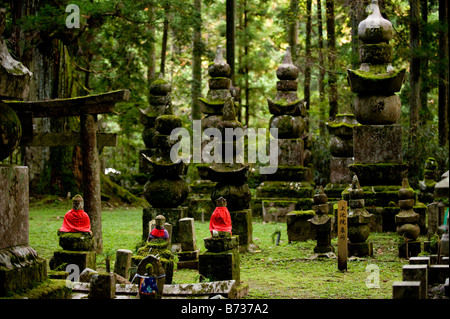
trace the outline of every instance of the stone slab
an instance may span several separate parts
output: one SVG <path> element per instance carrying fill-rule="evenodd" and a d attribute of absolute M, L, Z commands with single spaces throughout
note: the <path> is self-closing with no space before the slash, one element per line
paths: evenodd
<path fill-rule="evenodd" d="M 330 183 L 335 184 L 351 184 L 352 173 L 349 169 L 348 165 L 354 163 L 354 159 L 351 157 L 330 157 Z"/>
<path fill-rule="evenodd" d="M 194 229 L 194 218 L 185 217 L 185 218 L 180 219 L 178 222 L 179 229 L 178 234 L 179 241 L 181 244 L 181 249 L 184 251 L 194 251 L 198 248 L 197 247 Z"/>
<path fill-rule="evenodd" d="M 47 265 L 45 259 L 39 257 L 34 249 L 27 245 L 17 246 L 5 249 L 0 249 L 0 296 L 5 296 L 29 287 L 33 283 L 39 282 L 45 280 L 47 276 Z"/>
<path fill-rule="evenodd" d="M 198 258 L 197 260 L 193 260 L 179 261 L 177 264 L 177 269 L 193 269 L 198 270 Z"/>
<path fill-rule="evenodd" d="M 60 266 L 66 264 L 66 265 L 73 264 L 78 265 L 80 273 L 86 268 L 96 269 L 96 253 L 92 251 L 67 251 L 63 250 L 61 251 L 55 251 L 53 257 L 49 260 L 49 265 L 52 270 L 56 269 Z"/>
<path fill-rule="evenodd" d="M 211 281 L 235 280 L 236 282 L 240 282 L 240 259 L 238 250 L 235 249 L 224 252 L 218 253 L 207 252 L 200 254 L 199 259 L 199 274 L 201 275 L 201 279 L 207 279 Z"/>
<path fill-rule="evenodd" d="M 245 210 L 234 211 L 230 211 L 230 215 L 232 223 L 232 233 L 234 236 L 238 236 L 240 249 L 246 249 L 249 245 L 253 243 L 253 239 L 252 210 L 250 209 L 243 209 Z"/>
<path fill-rule="evenodd" d="M 291 212 L 286 215 L 287 233 L 289 242 L 302 241 L 306 241 L 310 239 L 315 240 L 316 238 L 316 232 L 312 225 L 308 220 L 312 218 L 316 213 L 312 210 L 307 210 L 305 211 L 295 211 Z"/>
<path fill-rule="evenodd" d="M 296 201 L 280 200 L 275 200 L 269 201 L 264 199 L 262 202 L 263 222 L 285 222 L 287 217 L 285 216 L 296 209 Z"/>
<path fill-rule="evenodd" d="M 354 161 L 360 163 L 368 164 L 381 163 L 402 163 L 402 127 L 398 123 L 393 125 L 359 125 L 353 127 L 354 155 Z"/>
<path fill-rule="evenodd" d="M 113 273 L 98 273 L 90 275 L 90 288 L 88 297 L 91 299 L 115 299 L 115 290 L 116 286 L 115 281 L 115 277 Z"/>
<path fill-rule="evenodd" d="M 421 282 L 419 281 L 397 281 L 393 283 L 393 299 L 420 299 L 421 297 Z"/>
<path fill-rule="evenodd" d="M 28 167 L 22 166 L 12 166 L 0 165 L 0 250 L 11 247 L 23 245 L 27 245 L 29 240 L 29 188 Z"/>
<path fill-rule="evenodd" d="M 450 274 L 449 271 L 449 265 L 446 265 L 439 264 L 435 265 L 430 265 L 428 271 L 428 284 L 431 285 L 439 283 L 440 284 L 444 283 L 446 278 L 448 278 Z"/>
<path fill-rule="evenodd" d="M 403 279 L 405 281 L 419 281 L 421 286 L 421 290 L 420 299 L 427 299 L 428 283 L 428 266 L 426 265 L 404 265 L 402 269 Z"/>

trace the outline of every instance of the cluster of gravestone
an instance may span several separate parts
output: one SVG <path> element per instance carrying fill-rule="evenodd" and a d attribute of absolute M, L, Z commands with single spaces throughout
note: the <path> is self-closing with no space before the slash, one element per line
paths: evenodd
<path fill-rule="evenodd" d="M 143 194 L 150 206 L 143 209 L 142 228 L 142 244 L 136 253 L 122 249 L 117 250 L 114 271 L 95 272 L 96 247 L 101 246 L 101 222 L 92 219 L 92 233 L 64 233 L 59 236 L 61 250 L 55 252 L 50 264 L 52 269 L 62 269 L 64 279 L 69 275 L 67 266 L 74 264 L 85 282 L 72 285 L 72 291 L 88 292 L 89 298 L 116 298 L 121 294 L 137 296 L 142 299 L 158 299 L 171 296 L 220 295 L 235 299 L 248 294 L 248 285 L 240 283 L 240 253 L 253 250 L 252 218 L 260 215 L 264 221 L 286 222 L 289 242 L 316 239 L 315 255 L 334 258 L 335 250 L 330 240 L 336 235 L 337 201 L 342 199 L 348 202 L 348 255 L 353 256 L 372 256 L 373 250 L 369 237 L 371 231 L 397 231 L 399 238 L 399 257 L 408 258 L 411 264 L 403 267 L 404 281 L 393 285 L 394 298 L 426 298 L 428 284 L 448 279 L 448 228 L 445 232 L 439 227 L 444 223 L 445 203 L 448 199 L 448 175 L 437 181 L 435 162 L 431 158 L 427 161 L 425 178 L 418 191 L 411 188 L 406 178 L 408 165 L 402 159 L 402 132 L 400 124 L 401 104 L 396 92 L 400 91 L 405 75 L 405 69 L 396 70 L 392 65 L 392 47 L 389 43 L 393 32 L 392 24 L 382 17 L 376 1 L 372 1 L 372 10 L 369 16 L 358 25 L 358 36 L 362 42 L 360 52 L 360 69 L 348 71 L 348 82 L 356 97 L 354 103 L 354 114 L 339 114 L 334 122 L 327 123 L 331 138 L 330 184 L 314 189 L 311 150 L 312 136 L 309 132 L 308 105 L 298 98 L 298 69 L 292 62 L 289 47 L 277 72 L 277 93 L 274 99 L 267 99 L 271 116 L 269 128 L 277 130 L 278 167 L 275 173 L 263 175 L 252 199 L 249 184 L 250 165 L 239 159 L 235 141 L 222 140 L 217 150 L 224 161 L 225 149 L 234 149 L 232 162 L 195 164 L 200 179 L 188 185 L 184 179 L 190 164 L 184 161 L 172 162 L 171 150 L 180 140 L 171 139 L 171 131 L 182 126 L 182 120 L 174 114 L 170 94 L 173 87 L 161 76 L 151 83 L 148 108 L 140 110 L 145 148 L 140 154 L 140 169 L 147 177 Z M 120 92 L 69 101 L 27 102 L 6 101 L 0 104 L 1 133 L 9 137 L 2 140 L 0 160 L 7 158 L 20 143 L 23 129 L 26 143 L 34 136 L 34 146 L 39 144 L 29 124 L 34 116 L 81 116 L 83 129 L 74 143 L 81 143 L 87 150 L 85 202 L 90 210 L 100 210 L 97 145 L 99 141 L 94 114 L 111 112 L 115 102 L 129 98 L 126 92 Z M 28 244 L 28 180 L 26 167 L 0 165 L 0 245 L 0 297 L 48 278 L 46 263 Z M 215 128 L 224 133 L 226 129 L 242 128 L 242 124 L 236 120 L 236 90 L 232 86 L 229 66 L 223 58 L 222 48 L 218 47 L 214 62 L 208 66 L 209 88 L 206 98 L 200 98 L 201 111 L 205 114 L 200 129 Z M 24 72 L 8 72 L 11 66 L 2 64 L 0 82 L 14 83 L 9 91 L 0 91 L 2 99 L 23 99 L 30 76 L 29 71 L 17 62 L 13 67 Z M 216 209 L 229 215 L 231 228 L 227 231 L 210 229 L 212 236 L 204 239 L 206 252 L 200 254 L 195 236 L 194 220 L 214 220 Z M 176 267 L 198 269 L 201 281 L 197 284 L 176 285 L 172 282 L 176 255 L 178 260 Z M 70 290 L 64 281 L 55 281 L 54 295 L 61 298 L 70 297 Z M 77 103 L 74 113 L 64 113 L 66 103 Z M 418 239 L 420 234 L 428 234 L 428 241 L 422 244 Z M 430 257 L 417 257 L 423 250 L 429 252 Z M 201 143 L 202 150 L 211 141 L 207 139 Z M 1 41 L 0 54 L 7 54 Z M 62 276 L 52 272 L 53 279 Z M 441 240 L 434 240 L 443 233 Z"/>

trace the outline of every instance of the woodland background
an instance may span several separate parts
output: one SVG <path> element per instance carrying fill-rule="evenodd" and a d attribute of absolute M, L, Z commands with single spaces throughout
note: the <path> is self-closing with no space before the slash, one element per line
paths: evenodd
<path fill-rule="evenodd" d="M 310 131 L 314 135 L 313 152 L 316 184 L 325 185 L 329 179 L 329 135 L 324 124 L 340 113 L 351 113 L 353 95 L 346 80 L 347 68 L 358 68 L 358 51 L 357 26 L 367 15 L 365 10 L 370 1 L 330 0 L 160 0 L 129 1 L 125 0 L 10 0 L 0 0 L 0 7 L 7 9 L 7 23 L 3 35 L 13 56 L 34 72 L 28 101 L 73 97 L 122 89 L 131 89 L 130 101 L 116 105 L 117 114 L 99 116 L 102 131 L 119 133 L 118 146 L 101 150 L 102 169 L 111 168 L 121 173 L 109 173 L 109 178 L 136 195 L 140 196 L 142 181 L 147 179 L 139 173 L 139 151 L 144 148 L 142 137 L 143 126 L 139 122 L 139 109 L 148 106 L 149 85 L 160 72 L 172 85 L 172 101 L 175 113 L 182 118 L 186 128 L 190 129 L 191 120 L 202 118 L 196 98 L 207 94 L 207 69 L 219 44 L 227 49 L 227 60 L 233 70 L 233 84 L 241 89 L 239 120 L 250 127 L 267 127 L 270 119 L 266 98 L 276 96 L 276 70 L 288 46 L 292 47 L 294 62 L 299 68 L 299 96 L 307 101 L 309 107 Z M 423 177 L 424 162 L 429 157 L 435 157 L 441 174 L 449 168 L 448 2 L 433 0 L 380 0 L 381 13 L 393 24 L 394 67 L 407 67 L 407 76 L 401 92 L 404 161 L 408 162 L 410 184 L 415 188 Z M 30 193 L 37 194 L 73 195 L 82 189 L 81 152 L 80 147 L 22 148 L 3 162 L 30 166 Z M 35 119 L 35 129 L 42 132 L 79 131 L 79 119 L 73 118 Z M 65 24 L 67 4 L 77 4 L 80 9 L 80 29 L 68 29 Z M 188 182 L 196 178 L 195 167 L 188 173 Z"/>

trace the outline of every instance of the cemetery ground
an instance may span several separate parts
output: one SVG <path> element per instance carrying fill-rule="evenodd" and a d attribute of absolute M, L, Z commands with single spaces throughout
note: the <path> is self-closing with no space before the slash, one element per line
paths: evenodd
<path fill-rule="evenodd" d="M 372 233 L 368 239 L 373 243 L 374 252 L 373 257 L 363 258 L 349 258 L 347 271 L 338 271 L 336 258 L 311 259 L 316 242 L 312 240 L 302 242 L 288 243 L 285 223 L 265 223 L 256 217 L 253 221 L 253 241 L 258 246 L 253 253 L 240 253 L 241 281 L 249 284 L 249 299 L 294 299 L 392 299 L 392 282 L 402 280 L 402 267 L 408 261 L 397 257 L 397 233 Z M 97 256 L 97 271 L 105 271 L 105 259 L 110 256 L 112 271 L 114 268 L 116 249 L 129 249 L 136 253 L 136 247 L 140 242 L 142 234 L 142 207 L 109 207 L 105 205 L 102 209 L 103 253 Z M 57 231 L 61 226 L 64 215 L 71 207 L 71 200 L 48 197 L 43 201 L 35 201 L 30 197 L 30 224 L 29 243 L 48 262 L 55 250 L 59 250 Z M 174 284 L 199 282 L 199 275 L 197 270 L 183 269 L 179 270 L 175 268 L 173 282 Z M 195 221 L 196 240 L 201 252 L 205 251 L 203 238 L 209 237 L 209 221 Z M 374 273 L 365 271 L 368 265 L 376 265 L 379 270 L 379 288 L 374 288 Z M 276 246 L 274 233 L 281 231 L 281 241 Z M 337 238 L 331 240 L 337 255 Z"/>

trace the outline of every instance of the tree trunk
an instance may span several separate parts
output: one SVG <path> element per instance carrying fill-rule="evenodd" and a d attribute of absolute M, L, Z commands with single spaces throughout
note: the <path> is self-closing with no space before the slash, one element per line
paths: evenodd
<path fill-rule="evenodd" d="M 449 42 L 448 37 L 449 28 L 448 21 L 448 1 L 439 1 L 439 21 L 441 26 L 439 30 L 439 61 L 447 61 L 447 65 L 441 65 L 439 71 L 438 108 L 439 122 L 438 126 L 439 134 L 439 146 L 445 146 L 449 141 L 449 104 L 448 100 L 449 96 L 449 78 L 448 49 Z"/>
<path fill-rule="evenodd" d="M 428 93 L 429 93 L 431 84 L 429 80 L 430 77 L 429 72 L 429 60 L 428 56 L 431 54 L 430 50 L 428 46 L 425 45 L 420 49 L 423 53 L 421 59 L 421 74 L 422 78 L 421 85 L 421 106 L 422 110 L 420 113 L 420 120 L 421 124 L 424 124 L 432 119 L 432 114 L 428 107 Z M 428 24 L 428 0 L 421 0 L 420 4 L 421 8 L 421 37 L 420 39 L 421 43 L 425 44 L 430 41 L 430 37 L 427 24 Z"/>
<path fill-rule="evenodd" d="M 307 16 L 306 29 L 305 52 L 305 61 L 304 86 L 304 100 L 306 103 L 306 108 L 309 109 L 310 107 L 310 96 L 311 74 L 311 34 L 312 30 L 311 15 L 311 11 L 312 2 L 311 0 L 307 0 L 306 5 L 306 12 Z"/>
<path fill-rule="evenodd" d="M 298 49 L 299 27 L 299 22 L 297 18 L 299 13 L 299 0 L 290 0 L 290 16 L 288 28 L 288 42 L 291 49 L 291 54 L 294 65 L 299 67 L 298 62 Z"/>
<path fill-rule="evenodd" d="M 421 100 L 420 93 L 420 83 L 421 81 L 420 66 L 420 5 L 419 0 L 410 0 L 410 15 L 411 19 L 410 26 L 410 46 L 411 50 L 410 69 L 410 128 L 412 133 L 415 132 L 419 121 L 419 113 Z"/>
<path fill-rule="evenodd" d="M 156 77 L 156 37 L 155 28 L 153 24 L 155 21 L 155 9 L 153 1 L 149 8 L 148 12 L 151 23 L 148 27 L 150 36 L 149 43 L 148 57 L 147 66 L 147 78 L 148 88 L 150 88 L 150 85 Z M 150 91 L 148 93 L 150 96 Z"/>
<path fill-rule="evenodd" d="M 320 108 L 320 118 L 324 120 L 326 112 L 324 104 L 325 98 L 324 81 L 326 73 L 323 50 L 323 36 L 322 13 L 322 8 L 321 4 L 322 0 L 317 0 L 317 19 L 318 41 L 318 60 L 319 68 L 318 81 L 318 85 Z M 321 121 L 321 126 L 324 130 L 325 127 L 323 121 Z"/>
<path fill-rule="evenodd" d="M 226 58 L 227 62 L 230 66 L 231 70 L 231 76 L 230 76 L 233 86 L 235 83 L 235 33 L 236 27 L 235 29 L 236 21 L 235 23 L 236 17 L 236 0 L 226 0 Z"/>
<path fill-rule="evenodd" d="M 164 8 L 165 14 L 163 25 L 163 35 L 161 51 L 161 56 L 160 71 L 163 76 L 164 76 L 165 72 L 165 64 L 167 48 L 168 36 L 169 23 L 169 19 L 168 14 L 169 16 L 169 11 L 167 7 Z"/>
<path fill-rule="evenodd" d="M 191 104 L 192 105 L 191 116 L 192 120 L 197 120 L 201 119 L 201 115 L 200 106 L 198 99 L 201 95 L 202 72 L 201 65 L 202 51 L 203 51 L 201 35 L 202 23 L 201 16 L 202 4 L 202 0 L 194 0 L 194 7 L 198 17 L 195 21 L 194 27 L 193 44 L 192 72 L 191 99 L 192 99 Z"/>
<path fill-rule="evenodd" d="M 337 80 L 337 76 L 335 68 L 336 52 L 335 25 L 334 4 L 334 0 L 326 0 L 326 6 L 327 28 L 327 38 L 328 60 L 328 70 L 329 96 L 329 116 L 330 120 L 334 120 L 338 111 L 338 101 Z"/>

